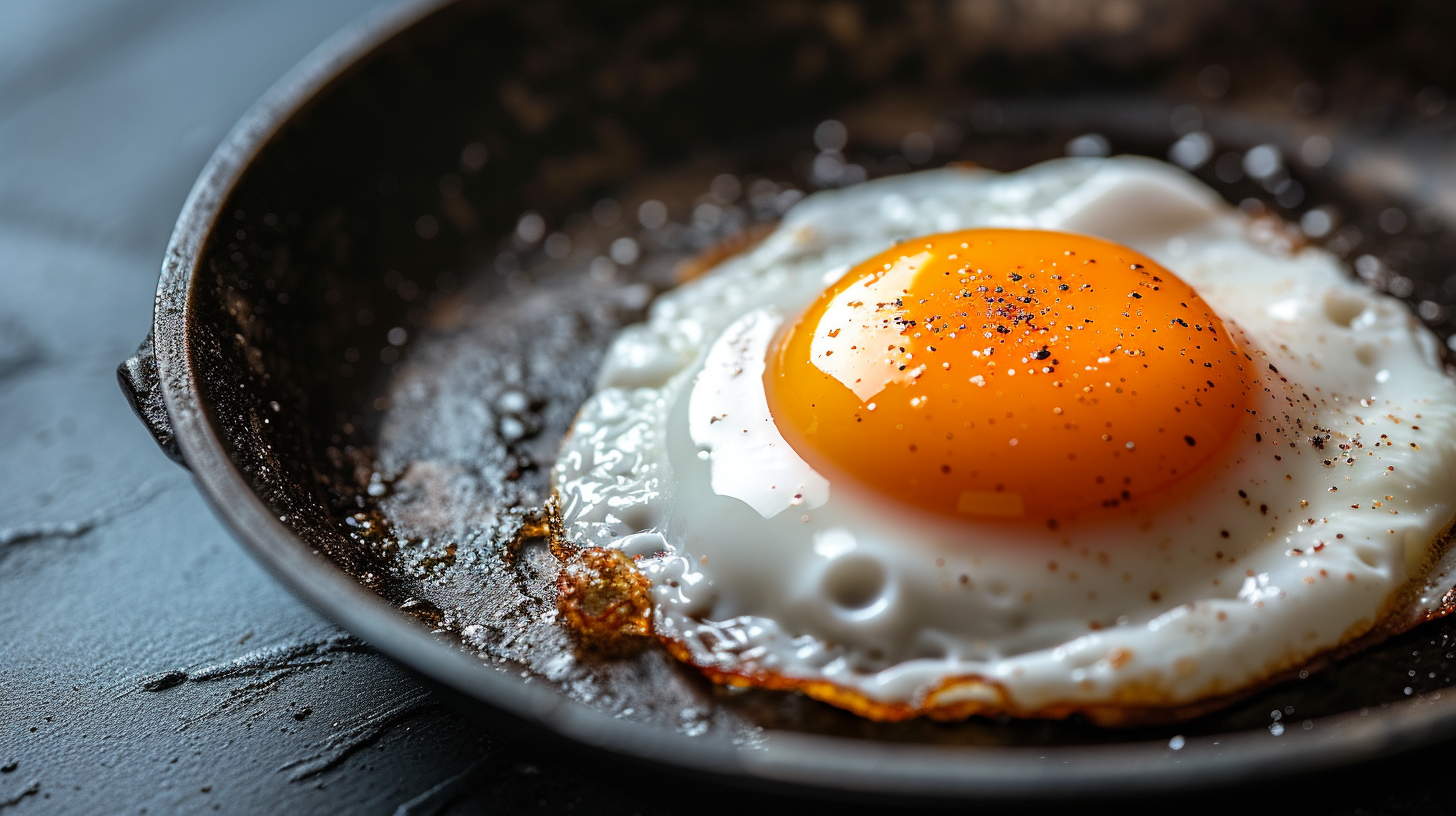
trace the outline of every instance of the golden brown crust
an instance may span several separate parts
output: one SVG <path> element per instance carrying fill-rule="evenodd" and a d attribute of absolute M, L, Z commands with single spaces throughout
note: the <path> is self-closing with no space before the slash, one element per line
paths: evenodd
<path fill-rule="evenodd" d="M 1412 614 L 1426 579 L 1425 574 L 1392 593 L 1377 613 L 1377 625 L 1365 619 L 1346 630 L 1336 647 L 1304 657 L 1291 658 L 1266 668 L 1265 679 L 1235 691 L 1211 686 L 1190 703 L 1174 703 L 1168 690 L 1153 681 L 1130 681 L 1118 686 L 1118 701 L 1100 704 L 1062 704 L 1034 709 L 1016 707 L 1000 683 L 973 675 L 945 679 L 918 704 L 878 702 L 853 689 L 822 680 L 802 680 L 768 672 L 737 673 L 695 664 L 687 646 L 658 635 L 672 656 L 700 670 L 713 681 L 724 685 L 794 691 L 875 721 L 893 722 L 921 716 L 940 721 L 957 721 L 973 716 L 1010 716 L 1029 719 L 1062 719 L 1077 714 L 1102 727 L 1128 727 L 1170 724 L 1190 720 L 1228 706 L 1272 686 L 1291 680 L 1301 671 L 1315 671 L 1405 631 L 1420 622 L 1444 616 L 1456 609 L 1456 587 L 1445 593 L 1438 608 L 1420 615 Z M 1451 544 L 1452 528 L 1446 529 L 1431 546 L 1434 553 L 1442 553 Z M 968 695 L 975 699 L 956 699 Z"/>
<path fill-rule="evenodd" d="M 1287 659 L 1266 669 L 1263 680 L 1234 691 L 1211 685 L 1192 703 L 1174 703 L 1170 690 L 1154 680 L 1130 680 L 1118 686 L 1116 700 L 1098 704 L 1070 703 L 1034 708 L 1017 707 L 1000 683 L 974 674 L 947 678 L 914 703 L 876 701 L 857 690 L 822 679 L 795 678 L 770 671 L 732 671 L 696 663 L 687 645 L 661 633 L 655 635 L 672 657 L 697 669 L 712 682 L 733 687 L 795 692 L 877 722 L 897 722 L 920 716 L 947 723 L 975 716 L 1009 716 L 1026 719 L 1063 719 L 1077 714 L 1104 728 L 1171 724 L 1190 720 L 1233 704 L 1271 686 L 1293 679 L 1301 671 L 1316 671 L 1333 662 L 1370 647 L 1425 620 L 1441 617 L 1456 609 L 1456 588 L 1447 592 L 1434 610 L 1418 615 L 1410 613 L 1424 583 L 1424 576 L 1391 594 L 1377 615 L 1378 624 L 1363 620 L 1346 631 L 1336 646 L 1309 656 Z M 620 650 L 624 642 L 638 644 L 653 634 L 650 583 L 629 558 L 615 550 L 591 548 L 559 553 L 564 563 L 558 582 L 558 603 L 564 622 L 597 649 Z M 1450 544 L 1450 528 L 1439 537 L 1433 550 L 1440 551 Z"/>
<path fill-rule="evenodd" d="M 961 721 L 973 716 L 993 717 L 1005 715 L 1023 719 L 1065 719 L 1079 713 L 1095 724 L 1107 727 L 1127 727 L 1184 721 L 1221 708 L 1255 691 L 1251 689 L 1236 695 L 1221 696 L 1182 706 L 1079 704 L 1070 703 L 1038 708 L 1024 708 L 1012 704 L 1004 687 L 995 681 L 973 675 L 946 678 L 926 695 L 919 705 L 876 701 L 856 690 L 829 681 L 792 678 L 771 672 L 739 673 L 694 664 L 690 650 L 680 643 L 659 635 L 659 639 L 674 657 L 696 668 L 712 681 L 723 685 L 795 692 L 877 722 L 897 722 L 920 716 L 942 722 Z M 1119 691 L 1130 697 L 1166 695 L 1166 691 L 1147 685 L 1127 684 Z"/>
<path fill-rule="evenodd" d="M 651 583 L 621 551 L 602 548 L 586 548 L 570 553 L 564 560 L 557 579 L 557 606 L 562 622 L 580 637 L 583 645 L 598 651 L 615 652 L 629 651 L 639 647 L 652 632 Z"/>

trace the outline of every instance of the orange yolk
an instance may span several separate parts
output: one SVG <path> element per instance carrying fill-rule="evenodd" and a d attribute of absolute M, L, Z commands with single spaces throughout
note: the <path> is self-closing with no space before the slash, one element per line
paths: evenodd
<path fill-rule="evenodd" d="M 1121 506 L 1167 487 L 1197 471 L 1231 438 L 1245 409 L 1249 389 L 1244 356 L 1217 315 L 1186 283 L 1138 252 L 1097 238 L 1048 231 L 982 229 L 934 235 L 905 242 L 860 264 L 827 290 L 775 342 L 764 377 L 770 411 L 785 440 L 815 469 L 916 508 L 961 519 L 1023 519 L 1052 525 L 1088 510 Z"/>

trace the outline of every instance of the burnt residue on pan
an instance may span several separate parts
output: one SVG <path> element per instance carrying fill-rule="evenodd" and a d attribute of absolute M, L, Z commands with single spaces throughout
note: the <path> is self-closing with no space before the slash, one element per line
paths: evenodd
<path fill-rule="evenodd" d="M 229 201 L 205 251 L 192 301 L 192 353 L 204 400 L 254 488 L 305 542 L 437 635 L 493 665 L 625 718 L 748 742 L 764 727 L 902 741 L 1008 745 L 1148 739 L 1161 731 L 1104 732 L 1080 722 L 872 723 L 797 696 L 713 686 L 654 647 L 610 655 L 586 650 L 556 621 L 558 561 L 541 532 L 551 462 L 616 330 L 641 318 L 653 295 L 703 266 L 692 261 L 762 229 L 809 190 L 959 161 L 1007 171 L 1068 152 L 1135 152 L 1166 159 L 1179 143 L 1200 177 L 1264 221 L 1268 241 L 1315 240 L 1346 258 L 1371 283 L 1406 299 L 1445 338 L 1454 289 L 1443 277 L 1456 260 L 1451 228 L 1420 189 L 1392 189 L 1326 155 L 1308 136 L 1330 132 L 1348 152 L 1400 126 L 1424 135 L 1391 160 L 1414 169 L 1450 135 L 1449 117 L 1416 87 L 1392 89 L 1332 62 L 1330 54 L 1379 56 L 1400 45 L 1379 30 L 1289 28 L 1255 4 L 1144 3 L 1130 29 L 1118 3 L 1090 3 L 1081 22 L 1036 19 L 1038 5 L 802 3 L 766 3 L 729 15 L 685 3 L 604 7 L 459 5 L 426 22 L 418 36 L 373 57 L 266 146 Z M 1372 650 L 1179 729 L 1188 734 L 1291 723 L 1438 690 L 1452 683 L 1453 624 L 1439 620 Z M 1245 151 L 1264 142 L 1287 158 L 1278 169 L 1251 175 Z M 818 124 L 832 118 L 847 125 L 848 142 L 813 137 Z M 1241 61 L 1222 60 L 1218 48 L 1237 41 Z M 1162 34 L 1139 38 L 1127 33 L 1147 24 Z M 1314 218 L 1296 235 L 1285 222 Z"/>

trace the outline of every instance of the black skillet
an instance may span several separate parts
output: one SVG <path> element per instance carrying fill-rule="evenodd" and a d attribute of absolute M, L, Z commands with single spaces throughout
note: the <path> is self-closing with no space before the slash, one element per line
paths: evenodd
<path fill-rule="evenodd" d="M 989 1 L 946 4 L 764 3 L 718 8 L 676 3 L 413 3 L 363 21 L 322 46 L 249 112 L 214 155 L 185 204 L 163 263 L 152 334 L 120 371 L 122 386 L 164 450 L 185 467 L 241 541 L 300 596 L 383 652 L 472 699 L 593 747 L 742 782 L 920 797 L 1029 799 L 1111 792 L 1179 790 L 1347 764 L 1456 735 L 1456 694 L 1446 693 L 1450 626 L 1441 620 L 1181 727 L 1106 732 L 1080 722 L 875 725 L 796 696 L 718 690 L 652 649 L 612 660 L 577 656 L 551 621 L 551 563 L 538 542 L 508 547 L 541 506 L 548 463 L 614 329 L 639 317 L 648 295 L 671 283 L 676 263 L 777 214 L 799 191 L 845 182 L 844 163 L 874 176 L 958 160 L 1009 170 L 1071 151 L 1168 154 L 1182 133 L 1205 133 L 1215 150 L 1196 172 L 1232 200 L 1297 222 L 1316 204 L 1331 218 L 1304 222 L 1373 284 L 1405 298 L 1445 338 L 1453 248 L 1451 141 L 1456 123 L 1438 84 L 1455 76 L 1444 45 L 1456 18 L 1445 6 L 1371 4 L 1150 3 L 1020 4 Z M 848 124 L 849 144 L 816 165 L 815 126 L 831 116 Z M 1259 181 L 1245 175 L 1241 155 L 1259 143 L 1276 147 L 1285 167 Z M 647 230 L 632 217 L 647 199 L 667 204 L 668 224 Z"/>

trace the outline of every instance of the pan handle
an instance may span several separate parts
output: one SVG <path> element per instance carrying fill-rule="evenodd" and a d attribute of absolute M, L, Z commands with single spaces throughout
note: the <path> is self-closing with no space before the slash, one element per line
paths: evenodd
<path fill-rule="evenodd" d="M 154 351 L 153 335 L 150 331 L 134 354 L 118 366 L 117 374 L 121 389 L 133 410 L 149 431 L 163 452 L 172 460 L 185 468 L 187 465 L 178 445 L 164 401 Z"/>

